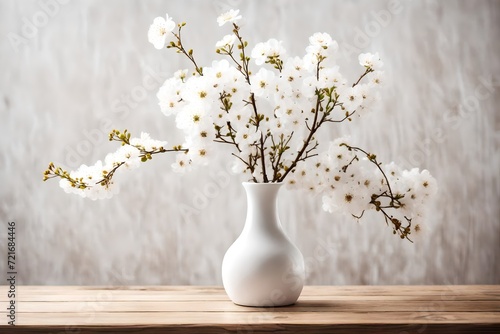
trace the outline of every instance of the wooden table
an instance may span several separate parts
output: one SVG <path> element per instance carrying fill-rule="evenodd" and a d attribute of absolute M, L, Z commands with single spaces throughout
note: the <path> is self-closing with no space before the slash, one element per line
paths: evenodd
<path fill-rule="evenodd" d="M 77 286 L 16 286 L 16 326 L 7 326 L 6 306 L 8 300 L 6 286 L 0 286 L 0 333 L 206 333 L 375 333 L 386 332 L 403 334 L 416 333 L 500 333 L 500 285 L 484 286 L 311 286 L 305 287 L 297 305 L 278 308 L 251 308 L 238 306 L 229 301 L 222 287 L 178 286 L 110 287 Z"/>

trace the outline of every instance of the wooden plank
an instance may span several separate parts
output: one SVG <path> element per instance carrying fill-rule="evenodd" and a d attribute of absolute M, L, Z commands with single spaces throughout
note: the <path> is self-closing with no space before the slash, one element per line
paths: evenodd
<path fill-rule="evenodd" d="M 282 308 L 252 308 L 237 306 L 229 300 L 222 287 L 172 286 L 133 286 L 129 287 L 69 286 L 20 286 L 16 287 L 17 315 L 17 328 L 8 327 L 0 322 L 0 332 L 13 333 L 103 333 L 122 332 L 158 333 L 167 331 L 171 333 L 218 333 L 241 332 L 265 333 L 269 332 L 286 333 L 368 333 L 379 332 L 438 333 L 451 332 L 455 333 L 500 332 L 500 286 L 477 285 L 472 286 L 306 286 L 296 305 Z M 0 318 L 6 319 L 7 286 L 0 286 Z"/>
<path fill-rule="evenodd" d="M 72 301 L 92 302 L 113 301 L 130 301 L 134 302 L 149 301 L 169 301 L 173 302 L 192 301 L 198 301 L 202 300 L 209 301 L 229 301 L 227 295 L 215 296 L 206 296 L 202 299 L 198 296 L 143 295 L 128 295 L 124 294 L 120 295 L 97 294 L 85 296 L 76 296 L 68 294 L 69 295 L 26 296 L 18 295 L 16 300 L 21 303 L 27 302 Z M 411 296 L 407 297 L 401 296 L 309 296 L 300 296 L 299 301 L 393 301 L 421 301 L 434 302 L 438 303 L 442 301 L 493 301 L 498 300 L 498 297 L 485 295 L 483 296 L 469 296 L 457 295 L 449 298 L 438 296 Z M 0 301 L 1 304 L 7 301 Z"/>
<path fill-rule="evenodd" d="M 116 301 L 78 302 L 74 301 L 42 302 L 23 302 L 19 304 L 17 313 L 60 313 L 97 312 L 176 312 L 261 312 L 266 311 L 285 312 L 385 312 L 406 311 L 415 312 L 419 311 L 462 312 L 500 312 L 500 302 L 488 301 L 399 301 L 379 300 L 375 302 L 366 300 L 358 301 L 347 300 L 337 301 L 327 300 L 323 301 L 313 300 L 300 300 L 295 305 L 273 309 L 269 308 L 245 307 L 236 305 L 229 301 L 197 301 L 140 301 L 136 302 L 128 301 Z"/>
<path fill-rule="evenodd" d="M 332 295 L 341 296 L 358 295 L 390 295 L 388 296 L 401 295 L 405 296 L 412 295 L 423 295 L 440 293 L 473 294 L 480 294 L 485 293 L 500 296 L 500 285 L 448 285 L 444 286 L 308 286 L 304 287 L 301 295 L 305 296 Z M 120 286 L 116 287 L 96 286 L 17 286 L 18 291 L 28 292 L 34 295 L 38 294 L 56 293 L 65 293 L 70 292 L 75 295 L 80 294 L 86 294 L 92 291 L 130 292 L 145 293 L 150 294 L 160 292 L 167 292 L 172 295 L 197 295 L 204 294 L 211 295 L 218 294 L 225 295 L 223 287 L 197 286 Z M 0 284 L 0 291 L 7 291 L 7 286 Z M 1 295 L 2 299 L 6 296 Z"/>
<path fill-rule="evenodd" d="M 110 326 L 119 325 L 125 326 L 153 324 L 157 325 L 223 325 L 266 324 L 298 324 L 321 325 L 354 324 L 434 324 L 438 323 L 457 324 L 500 324 L 499 312 L 476 312 L 472 314 L 468 312 L 376 312 L 370 313 L 360 312 L 333 312 L 326 315 L 316 312 L 280 312 L 275 310 L 270 312 L 200 312 L 196 314 L 183 312 L 91 312 L 69 313 L 23 313 L 18 315 L 17 325 L 43 326 L 54 325 L 64 326 L 69 325 L 75 326 L 102 325 Z"/>
<path fill-rule="evenodd" d="M 208 334 L 233 333 L 263 334 L 267 333 L 290 334 L 303 334 L 307 333 L 322 334 L 365 334 L 382 333 L 405 334 L 409 333 L 442 334 L 450 333 L 457 334 L 472 334 L 485 333 L 498 334 L 499 328 L 494 325 L 474 324 L 463 324 L 459 326 L 452 324 L 434 324 L 416 325 L 394 324 L 342 325 L 316 325 L 313 327 L 307 324 L 288 325 L 276 324 L 248 324 L 243 326 L 205 325 L 180 325 L 164 326 L 160 325 L 116 326 L 111 327 L 107 326 L 90 326 L 84 327 L 70 326 L 47 326 L 42 328 L 38 327 L 18 326 L 5 329 L 5 333 L 36 334 L 65 334 L 74 333 L 83 334 L 106 333 L 121 333 L 162 334 L 166 333 L 173 334 L 199 333 Z"/>
<path fill-rule="evenodd" d="M 105 287 L 77 287 L 59 286 L 44 287 L 18 286 L 17 291 L 17 297 L 19 301 L 56 301 L 60 300 L 85 301 L 90 299 L 101 300 L 175 300 L 181 301 L 194 300 L 228 300 L 227 296 L 221 287 L 118 287 L 111 288 Z M 500 296 L 500 286 L 471 286 L 437 287 L 433 286 L 385 287 L 380 286 L 360 287 L 339 286 L 335 287 L 305 287 L 301 295 L 301 300 L 342 300 L 349 299 L 344 297 L 350 297 L 354 300 L 406 300 L 413 297 L 417 300 L 497 300 Z M 5 286 L 1 286 L 0 291 L 0 301 L 7 301 L 7 295 Z"/>

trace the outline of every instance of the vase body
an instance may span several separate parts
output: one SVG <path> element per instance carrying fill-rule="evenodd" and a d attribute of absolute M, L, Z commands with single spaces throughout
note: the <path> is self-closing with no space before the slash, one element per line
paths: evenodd
<path fill-rule="evenodd" d="M 304 260 L 300 251 L 287 237 L 282 228 L 277 209 L 277 196 L 282 184 L 276 183 L 248 183 L 243 183 L 247 197 L 247 211 L 245 224 L 242 233 L 227 251 L 224 257 L 222 267 L 222 274 L 223 284 L 227 294 L 235 304 L 260 307 L 265 306 L 281 306 L 290 305 L 296 302 L 302 290 L 305 277 Z"/>

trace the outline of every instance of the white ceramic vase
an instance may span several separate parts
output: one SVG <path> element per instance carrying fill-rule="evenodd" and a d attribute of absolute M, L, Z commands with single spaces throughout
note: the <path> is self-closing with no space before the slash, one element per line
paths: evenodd
<path fill-rule="evenodd" d="M 277 211 L 277 196 L 282 184 L 278 183 L 250 183 L 243 183 L 247 197 L 247 212 L 245 224 L 242 233 L 227 251 L 223 259 L 222 270 L 223 285 L 229 297 L 235 304 L 258 307 L 267 306 L 282 306 L 294 304 L 297 300 L 302 290 L 305 277 L 304 259 L 300 251 L 290 240 L 283 231 Z"/>

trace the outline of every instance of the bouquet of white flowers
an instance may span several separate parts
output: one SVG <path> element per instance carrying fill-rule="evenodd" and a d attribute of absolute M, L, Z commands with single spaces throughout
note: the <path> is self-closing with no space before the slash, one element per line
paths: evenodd
<path fill-rule="evenodd" d="M 290 188 L 305 189 L 321 195 L 324 209 L 331 212 L 338 211 L 350 214 L 358 219 L 368 210 L 377 210 L 400 237 L 410 239 L 410 234 L 420 232 L 422 213 L 425 205 L 436 191 L 436 182 L 426 170 L 403 170 L 393 163 L 386 165 L 381 164 L 374 154 L 352 145 L 349 138 L 340 138 L 322 146 L 315 137 L 320 128 L 351 120 L 353 116 L 361 116 L 369 111 L 379 99 L 377 90 L 383 78 L 382 63 L 378 54 L 359 54 L 359 62 L 363 69 L 356 81 L 350 82 L 341 74 L 335 60 L 339 45 L 326 33 L 316 33 L 310 37 L 304 57 L 288 57 L 281 41 L 273 39 L 257 44 L 249 51 L 248 43 L 241 35 L 237 22 L 241 17 L 238 10 L 231 10 L 216 19 L 220 26 L 230 23 L 233 31 L 216 43 L 215 50 L 222 58 L 203 68 L 195 60 L 193 49 L 185 49 L 181 35 L 185 23 L 176 24 L 169 16 L 156 18 L 148 31 L 148 39 L 157 49 L 170 48 L 184 55 L 192 62 L 195 71 L 179 70 L 161 86 L 157 94 L 161 111 L 167 116 L 175 118 L 176 125 L 185 135 L 184 144 L 168 147 L 167 142 L 152 140 L 146 132 L 133 139 L 128 131 L 113 130 L 108 139 L 123 144 L 118 150 L 92 166 L 82 165 L 78 170 L 69 172 L 51 163 L 44 175 L 44 180 L 55 177 L 61 178 L 60 185 L 65 191 L 93 199 L 108 198 L 118 190 L 112 178 L 119 168 L 133 169 L 160 153 L 175 152 L 176 160 L 172 167 L 175 172 L 184 172 L 200 165 L 206 165 L 218 156 L 222 146 L 226 146 L 233 163 L 233 172 L 246 174 L 252 182 L 273 183 L 285 182 Z"/>

